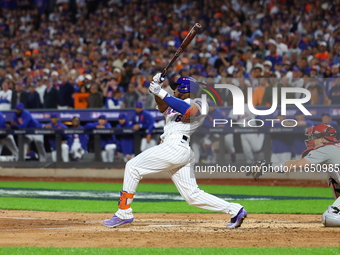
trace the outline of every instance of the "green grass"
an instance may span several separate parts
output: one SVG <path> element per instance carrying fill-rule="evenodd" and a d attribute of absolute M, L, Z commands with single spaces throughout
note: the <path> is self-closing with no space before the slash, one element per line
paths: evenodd
<path fill-rule="evenodd" d="M 0 197 L 0 209 L 15 210 L 57 211 L 60 212 L 82 212 L 105 213 L 114 213 L 117 209 L 117 201 L 75 200 L 47 199 Z M 233 201 L 241 204 L 246 208 L 249 213 L 302 214 L 322 214 L 326 209 L 328 205 L 332 204 L 334 200 L 330 199 L 331 200 L 282 200 L 260 201 L 241 201 Z M 213 213 L 213 212 L 197 208 L 189 205 L 185 202 L 141 202 L 135 201 L 132 206 L 135 213 Z"/>
<path fill-rule="evenodd" d="M 238 186 L 216 185 L 201 185 L 200 188 L 210 193 L 219 194 L 236 194 L 284 196 L 317 197 L 329 197 L 329 200 L 281 200 L 259 201 L 241 200 L 233 201 L 241 204 L 247 209 L 249 213 L 281 213 L 304 214 L 321 214 L 333 201 L 331 190 L 329 188 L 279 187 L 255 186 Z M 0 197 L 0 209 L 51 211 L 78 212 L 113 213 L 117 208 L 117 201 L 77 200 L 52 199 L 22 198 Z M 73 183 L 51 182 L 0 182 L 0 187 L 7 188 L 57 189 L 76 190 L 89 190 L 120 191 L 122 183 Z M 132 205 L 135 213 L 146 213 L 150 212 L 159 213 L 210 213 L 212 212 L 190 206 L 185 202 L 139 202 L 137 198 Z M 178 192 L 176 188 L 173 184 L 145 184 L 141 183 L 138 188 L 137 192 Z"/>
<path fill-rule="evenodd" d="M 208 193 L 221 194 L 237 194 L 260 195 L 283 196 L 292 196 L 315 197 L 328 197 L 332 198 L 333 196 L 330 188 L 297 187 L 279 187 L 277 186 L 273 187 L 267 186 L 238 186 L 216 185 L 200 185 L 199 187 Z M 21 188 L 44 189 L 57 189 L 80 190 L 91 190 L 114 191 L 119 191 L 123 188 L 121 183 L 74 183 L 52 182 L 0 182 L 0 188 Z M 176 193 L 178 192 L 176 188 L 173 184 L 146 184 L 140 183 L 136 192 L 163 192 Z"/>
<path fill-rule="evenodd" d="M 339 247 L 328 247 L 306 248 L 57 248 L 19 247 L 7 247 L 5 248 L 0 248 L 0 254 L 9 255 L 32 255 L 30 254 L 39 255 L 44 255 L 48 254 L 59 255 L 72 254 L 99 255 L 109 255 L 113 254 L 126 255 L 142 254 L 140 255 L 159 254 L 193 254 L 197 255 L 206 254 L 221 254 L 236 255 L 241 254 L 264 255 L 271 254 L 290 255 L 292 254 L 297 255 L 304 254 L 308 255 L 329 254 L 335 255 L 340 253 Z"/>

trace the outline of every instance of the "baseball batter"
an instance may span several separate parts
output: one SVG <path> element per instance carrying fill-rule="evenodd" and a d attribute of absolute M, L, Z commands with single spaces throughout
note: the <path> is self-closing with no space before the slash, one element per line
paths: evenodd
<path fill-rule="evenodd" d="M 257 172 L 252 175 L 257 179 L 262 173 L 263 166 L 271 166 L 278 170 L 280 169 L 292 171 L 297 170 L 304 169 L 307 171 L 311 171 L 314 169 L 315 172 L 319 171 L 328 172 L 329 184 L 332 189 L 336 199 L 334 203 L 330 206 L 327 209 L 323 214 L 322 221 L 325 226 L 340 227 L 340 177 L 339 173 L 340 169 L 340 161 L 339 157 L 340 153 L 340 142 L 336 137 L 336 131 L 332 126 L 325 124 L 320 124 L 308 128 L 306 135 L 308 136 L 307 149 L 302 154 L 302 158 L 297 160 L 290 160 L 283 162 L 266 163 L 265 161 L 259 161 L 254 164 L 258 167 Z"/>
<path fill-rule="evenodd" d="M 171 86 L 174 91 L 174 96 L 169 95 L 166 91 L 162 89 L 159 81 L 162 81 L 160 72 L 154 76 L 149 89 L 151 93 L 155 95 L 155 99 L 157 103 L 158 110 L 164 114 L 166 121 L 164 132 L 161 136 L 162 143 L 146 150 L 126 163 L 123 187 L 118 205 L 119 209 L 112 218 L 104 221 L 103 224 L 108 227 L 113 227 L 132 222 L 134 218 L 131 206 L 132 201 L 139 182 L 145 175 L 163 171 L 167 171 L 183 198 L 191 205 L 201 208 L 209 210 L 227 213 L 231 215 L 231 222 L 225 227 L 230 228 L 235 228 L 240 227 L 247 213 L 241 204 L 234 203 L 230 203 L 207 193 L 199 189 L 194 174 L 194 155 L 189 145 L 190 137 L 195 131 L 204 121 L 205 115 L 201 114 L 202 110 L 202 102 L 200 98 L 195 98 L 195 94 L 199 91 L 199 86 L 195 79 L 188 77 L 181 77 Z"/>

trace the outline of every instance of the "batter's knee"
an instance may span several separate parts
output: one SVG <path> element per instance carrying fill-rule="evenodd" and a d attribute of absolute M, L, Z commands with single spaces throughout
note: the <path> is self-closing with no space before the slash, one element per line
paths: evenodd
<path fill-rule="evenodd" d="M 135 180 L 140 180 L 142 179 L 142 175 L 139 172 L 137 168 L 137 164 L 135 162 L 134 158 L 133 158 L 126 163 L 125 168 L 124 178 L 131 178 Z"/>
<path fill-rule="evenodd" d="M 136 158 L 133 158 L 127 162 L 125 166 L 125 171 L 131 171 L 129 172 L 137 171 L 138 162 L 137 164 L 136 160 L 133 160 Z"/>

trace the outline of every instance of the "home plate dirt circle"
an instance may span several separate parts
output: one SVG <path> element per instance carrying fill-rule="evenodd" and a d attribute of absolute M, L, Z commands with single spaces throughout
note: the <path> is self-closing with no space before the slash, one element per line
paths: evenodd
<path fill-rule="evenodd" d="M 1 239 L 0 246 L 26 246 L 49 247 L 160 247 L 166 248 L 171 247 L 305 247 L 338 246 L 339 242 L 338 237 L 340 233 L 340 228 L 326 228 L 321 224 L 321 215 L 249 214 L 241 228 L 228 230 L 225 226 L 229 221 L 228 215 L 222 214 L 195 214 L 151 213 L 135 214 L 135 220 L 130 224 L 120 226 L 116 228 L 107 228 L 101 224 L 104 219 L 110 218 L 112 214 L 103 213 L 99 214 L 88 213 L 43 212 L 27 211 L 0 210 L 0 233 Z"/>

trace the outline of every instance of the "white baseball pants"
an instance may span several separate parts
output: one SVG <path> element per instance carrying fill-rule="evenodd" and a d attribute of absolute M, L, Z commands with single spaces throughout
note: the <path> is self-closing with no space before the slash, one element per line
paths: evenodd
<path fill-rule="evenodd" d="M 104 162 L 114 162 L 114 155 L 116 147 L 116 145 L 114 144 L 107 144 L 105 147 L 105 151 L 104 149 L 101 153 L 103 163 Z"/>
<path fill-rule="evenodd" d="M 231 154 L 235 153 L 234 140 L 234 135 L 232 134 L 228 134 L 224 136 L 225 146 L 225 148 L 229 154 Z"/>
<path fill-rule="evenodd" d="M 0 156 L 2 151 L 2 150 L 5 145 L 11 152 L 16 161 L 18 160 L 19 156 L 19 150 L 15 142 L 13 135 L 9 135 L 4 138 L 0 139 Z"/>
<path fill-rule="evenodd" d="M 254 157 L 253 153 L 255 152 L 259 152 L 261 149 L 264 141 L 265 135 L 263 134 L 253 134 L 249 133 L 251 134 L 242 134 L 240 135 L 243 152 L 245 154 L 246 162 L 246 163 L 250 164 L 254 163 Z"/>
<path fill-rule="evenodd" d="M 129 193 L 135 193 L 139 182 L 145 175 L 156 173 L 163 171 L 167 171 L 173 182 L 184 199 L 191 205 L 199 208 L 231 214 L 232 217 L 236 216 L 238 212 L 242 207 L 239 203 L 230 203 L 224 200 L 200 190 L 197 185 L 194 173 L 194 152 L 190 149 L 188 141 L 182 140 L 178 134 L 178 138 L 169 138 L 164 140 L 164 142 L 141 153 L 134 158 L 127 162 L 125 169 L 124 177 L 123 190 Z M 132 208 L 124 210 L 120 209 L 115 213 L 120 219 L 128 219 L 133 218 Z"/>
<path fill-rule="evenodd" d="M 65 162 L 69 162 L 69 146 L 67 144 L 63 143 L 62 142 L 61 147 L 62 161 Z M 54 162 L 58 161 L 57 160 L 56 153 L 56 151 L 52 151 L 51 154 L 53 163 Z"/>
<path fill-rule="evenodd" d="M 28 145 L 33 141 L 35 142 L 36 147 L 38 151 L 39 159 L 40 162 L 45 162 L 47 157 L 46 152 L 44 145 L 44 136 L 42 135 L 25 135 L 25 140 L 24 151 L 26 156 Z"/>

